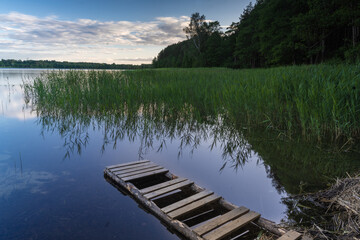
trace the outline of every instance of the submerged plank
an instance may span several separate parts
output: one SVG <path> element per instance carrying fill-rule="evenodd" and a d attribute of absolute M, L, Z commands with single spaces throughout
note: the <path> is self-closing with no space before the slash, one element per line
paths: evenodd
<path fill-rule="evenodd" d="M 142 169 L 132 172 L 124 173 L 115 173 L 118 177 L 122 178 L 131 176 L 152 171 L 163 169 L 163 167 L 158 166 L 154 166 L 154 167 Z"/>
<path fill-rule="evenodd" d="M 229 235 L 244 226 L 252 221 L 253 221 L 260 217 L 260 214 L 252 211 L 251 211 L 243 215 L 236 219 L 225 224 L 211 232 L 202 236 L 207 240 L 217 240 L 225 237 Z"/>
<path fill-rule="evenodd" d="M 277 239 L 280 240 L 295 240 L 300 239 L 301 235 L 301 234 L 295 231 L 292 230 L 287 232 L 279 238 Z"/>
<path fill-rule="evenodd" d="M 107 169 L 119 168 L 122 167 L 128 166 L 135 165 L 147 162 L 151 162 L 148 160 L 140 160 L 142 161 L 131 162 L 120 164 L 108 166 Z"/>
<path fill-rule="evenodd" d="M 160 174 L 168 172 L 170 170 L 165 169 L 162 169 L 153 171 L 149 172 L 143 173 L 140 174 L 127 177 L 121 178 L 123 181 L 129 181 L 145 177 L 149 177 L 148 176 Z"/>
<path fill-rule="evenodd" d="M 213 192 L 209 191 L 203 191 L 201 192 L 184 199 L 174 203 L 161 209 L 164 213 L 168 213 L 175 210 L 185 206 L 193 202 L 206 197 L 213 194 Z"/>
<path fill-rule="evenodd" d="M 145 194 L 164 188 L 173 185 L 177 183 L 178 183 L 188 180 L 185 178 L 177 178 L 166 182 L 151 186 L 147 188 L 142 189 L 139 191 L 143 194 Z"/>
<path fill-rule="evenodd" d="M 212 195 L 194 202 L 169 213 L 168 212 L 168 216 L 174 219 L 178 218 L 190 212 L 202 207 L 207 204 L 214 202 L 220 199 L 221 197 L 216 195 Z"/>
<path fill-rule="evenodd" d="M 246 213 L 250 210 L 244 207 L 238 207 L 240 208 L 233 209 L 233 210 L 228 212 L 223 215 L 219 216 L 216 218 L 212 220 L 211 220 L 204 224 L 192 230 L 201 236 L 232 220 L 240 216 L 245 214 Z"/>
<path fill-rule="evenodd" d="M 190 185 L 194 183 L 193 182 L 189 180 L 186 180 L 186 181 L 175 184 L 168 187 L 164 188 L 158 190 L 144 195 L 147 199 L 152 199 L 162 195 L 173 191 Z"/>

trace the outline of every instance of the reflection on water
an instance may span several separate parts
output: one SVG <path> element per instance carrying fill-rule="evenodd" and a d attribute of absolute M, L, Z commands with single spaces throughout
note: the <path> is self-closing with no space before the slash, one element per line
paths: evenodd
<path fill-rule="evenodd" d="M 192 114 L 186 109 L 176 111 L 177 115 L 166 115 L 166 105 L 160 108 L 153 106 L 141 106 L 141 108 L 130 113 L 123 113 L 109 114 L 98 116 L 93 116 L 88 114 L 66 115 L 58 115 L 51 112 L 44 111 L 44 109 L 38 110 L 39 117 L 37 122 L 42 128 L 43 132 L 58 132 L 63 139 L 66 151 L 65 158 L 67 158 L 74 152 L 81 154 L 82 150 L 88 143 L 90 139 L 89 135 L 89 131 L 95 129 L 102 133 L 102 138 L 101 152 L 105 152 L 108 147 L 116 148 L 118 142 L 124 141 L 133 142 L 139 139 L 140 143 L 138 150 L 138 159 L 143 159 L 145 154 L 151 151 L 161 151 L 166 147 L 168 142 L 171 142 L 176 139 L 179 140 L 178 151 L 178 158 L 183 154 L 184 149 L 188 149 L 191 154 L 201 145 L 208 144 L 209 149 L 217 148 L 222 150 L 222 156 L 224 160 L 224 167 L 229 164 L 236 168 L 244 164 L 251 155 L 251 146 L 243 136 L 242 132 L 236 129 L 221 117 L 217 117 L 213 119 L 199 120 L 193 119 Z"/>
<path fill-rule="evenodd" d="M 26 108 L 26 105 L 24 101 L 24 94 L 21 85 L 24 81 L 30 82 L 42 73 L 48 70 L 24 69 L 0 69 L 0 95 L 1 115 L 7 117 L 11 118 L 24 119 L 34 118 L 37 114 L 30 111 L 32 110 Z"/>
<path fill-rule="evenodd" d="M 192 179 L 200 185 L 210 189 L 237 205 L 244 205 L 277 222 L 291 215 L 290 204 L 281 199 L 291 194 L 323 188 L 332 178 L 359 170 L 358 155 L 354 153 L 333 154 L 298 140 L 280 139 L 278 135 L 264 130 L 241 125 L 230 116 L 196 108 L 187 103 L 175 105 L 169 103 L 136 99 L 112 105 L 95 102 L 91 98 L 82 100 L 81 104 L 74 106 L 70 104 L 54 105 L 50 102 L 42 102 L 30 94 L 25 100 L 22 85 L 23 79 L 38 76 L 42 71 L 30 71 L 0 70 L 0 98 L 2 106 L 0 117 L 0 213 L 0 239 L 22 239 L 27 238 L 48 239 L 56 237 L 67 239 L 111 239 L 115 238 L 136 239 L 177 239 L 171 234 L 157 220 L 144 212 L 129 198 L 122 196 L 103 179 L 104 166 L 146 158 L 166 167 L 181 176 Z"/>
<path fill-rule="evenodd" d="M 1 172 L 0 179 L 0 198 L 6 197 L 10 196 L 12 192 L 19 191 L 28 191 L 33 194 L 38 193 L 45 194 L 48 192 L 42 187 L 43 185 L 54 181 L 57 177 L 52 174 L 47 172 L 40 172 L 32 171 L 20 172 L 16 173 L 13 169 L 9 168 L 5 172 Z"/>
<path fill-rule="evenodd" d="M 360 167 L 358 160 L 359 153 L 342 153 L 337 154 L 323 150 L 299 139 L 282 139 L 275 133 L 242 125 L 225 114 L 212 115 L 208 113 L 197 109 L 186 103 L 177 105 L 152 101 L 146 104 L 143 100 L 132 99 L 131 103 L 126 102 L 116 105 L 107 105 L 97 102 L 95 105 L 92 98 L 84 99 L 81 106 L 68 104 L 59 106 L 41 102 L 41 99 L 31 99 L 38 104 L 34 108 L 38 116 L 37 122 L 42 128 L 42 132 L 56 132 L 62 137 L 66 151 L 63 158 L 68 158 L 75 153 L 80 154 L 90 141 L 89 131 L 101 132 L 102 143 L 99 149 L 103 154 L 108 147 L 115 149 L 118 143 L 124 141 L 131 143 L 138 142 L 138 159 L 143 159 L 146 154 L 153 151 L 161 152 L 169 143 L 178 142 L 177 153 L 178 158 L 183 155 L 184 149 L 192 154 L 200 146 L 206 146 L 210 151 L 216 149 L 221 151 L 222 159 L 222 165 L 219 170 L 229 167 L 236 170 L 243 167 L 255 154 L 258 156 L 256 161 L 258 165 L 264 166 L 268 176 L 279 193 L 290 193 L 295 194 L 310 191 L 315 191 L 325 187 L 333 179 L 355 171 Z"/>

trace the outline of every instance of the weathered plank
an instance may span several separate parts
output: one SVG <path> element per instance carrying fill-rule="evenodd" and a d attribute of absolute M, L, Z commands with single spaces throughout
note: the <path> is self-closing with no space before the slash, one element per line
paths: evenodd
<path fill-rule="evenodd" d="M 280 240 L 295 240 L 300 239 L 301 235 L 301 234 L 295 231 L 292 230 L 287 232 L 279 238 L 277 239 Z"/>
<path fill-rule="evenodd" d="M 117 168 L 110 170 L 113 172 L 117 174 L 120 174 L 127 173 L 135 171 L 152 167 L 159 166 L 159 165 L 154 164 L 150 163 L 146 163 L 144 164 L 135 165 L 128 167 L 126 167 L 118 169 Z"/>
<path fill-rule="evenodd" d="M 151 162 L 144 162 L 146 163 L 142 163 L 134 165 L 125 166 L 117 168 L 118 167 L 116 167 L 109 170 L 113 172 L 122 171 L 135 168 L 148 165 L 151 164 L 155 164 Z"/>
<path fill-rule="evenodd" d="M 169 225 L 174 228 L 188 239 L 193 240 L 203 240 L 203 239 L 199 237 L 185 224 L 179 221 L 172 221 L 167 215 L 163 213 L 157 205 L 153 202 L 145 198 L 133 184 L 129 182 L 125 182 L 125 181 L 119 178 L 113 173 L 109 170 L 105 168 L 105 173 L 111 180 L 116 182 L 116 184 L 123 187 L 128 190 L 131 195 L 135 197 L 140 203 L 143 206 L 150 211 L 157 217 L 161 219 Z"/>
<path fill-rule="evenodd" d="M 213 219 L 202 225 L 193 229 L 194 233 L 195 232 L 201 236 L 232 220 L 238 217 L 243 215 L 249 211 L 250 210 L 245 207 L 238 207 L 240 208 L 232 209 L 234 210 L 228 212 L 223 215 L 216 217 L 218 218 Z"/>
<path fill-rule="evenodd" d="M 149 160 L 140 160 L 142 161 L 131 162 L 120 164 L 108 166 L 107 169 L 110 169 L 123 167 L 128 166 L 135 165 L 143 163 L 150 162 Z"/>
<path fill-rule="evenodd" d="M 286 230 L 280 228 L 274 223 L 266 219 L 261 218 L 260 214 L 250 211 L 244 207 L 239 207 L 204 189 L 184 178 L 179 178 L 167 170 L 147 160 L 126 163 L 110 166 L 105 169 L 105 174 L 112 179 L 111 183 L 115 182 L 123 187 L 130 192 L 132 196 L 154 214 L 165 222 L 173 227 L 181 233 L 187 238 L 193 240 L 200 240 L 221 239 L 230 235 L 255 220 L 257 225 L 266 229 L 278 236 L 280 240 L 292 240 L 300 238 L 302 234 L 295 232 L 288 232 L 286 235 Z M 208 204 L 214 203 L 215 201 L 230 212 L 226 213 L 210 220 L 193 229 L 183 222 L 178 220 L 188 216 L 195 215 L 199 213 L 198 209 Z M 186 187 L 182 185 L 190 183 L 189 187 L 196 192 L 191 196 L 165 207 L 161 209 L 151 200 L 163 194 L 171 194 L 172 191 Z M 157 179 L 158 174 L 164 174 L 169 180 L 140 190 L 129 181 L 147 177 Z"/>
<path fill-rule="evenodd" d="M 165 188 L 160 189 L 144 195 L 144 197 L 148 199 L 152 199 L 162 195 L 173 191 L 184 187 L 193 184 L 193 182 L 189 180 L 186 180 L 186 181 L 175 184 Z"/>
<path fill-rule="evenodd" d="M 161 209 L 164 213 L 168 213 L 175 210 L 185 206 L 200 199 L 204 198 L 213 194 L 213 192 L 209 191 L 203 191 L 201 192 L 184 199 L 167 206 Z"/>
<path fill-rule="evenodd" d="M 287 232 L 286 231 L 286 230 L 278 226 L 276 223 L 264 218 L 260 217 L 256 222 L 256 226 L 257 225 L 261 227 L 278 236 L 280 236 Z M 236 208 L 238 208 L 238 206 L 231 203 L 222 198 L 222 199 L 219 200 L 219 204 L 230 211 Z"/>
<path fill-rule="evenodd" d="M 159 169 L 161 170 L 157 170 L 153 171 L 140 174 L 127 177 L 121 178 L 123 181 L 129 181 L 145 177 L 149 176 L 154 175 L 165 173 L 169 171 L 170 170 L 164 169 Z"/>
<path fill-rule="evenodd" d="M 260 214 L 252 211 L 251 211 L 243 215 L 236 219 L 225 224 L 209 233 L 204 235 L 204 239 L 209 240 L 217 240 L 225 237 L 229 235 L 244 226 L 252 221 L 253 221 L 260 217 Z"/>
<path fill-rule="evenodd" d="M 163 188 L 173 185 L 177 183 L 178 183 L 188 180 L 185 178 L 177 178 L 166 182 L 151 186 L 140 190 L 140 191 L 142 194 L 146 194 Z"/>
<path fill-rule="evenodd" d="M 122 173 L 124 174 L 120 173 L 119 175 L 119 173 L 115 173 L 118 177 L 122 178 L 131 176 L 152 171 L 163 169 L 163 167 L 159 166 L 154 166 L 154 167 L 142 169 L 132 172 L 128 173 Z"/>
<path fill-rule="evenodd" d="M 214 202 L 220 199 L 222 197 L 215 195 L 211 195 L 207 197 L 194 202 L 190 204 L 176 210 L 169 213 L 168 214 L 169 217 L 175 219 L 180 217 L 190 212 L 202 207 L 207 204 Z"/>

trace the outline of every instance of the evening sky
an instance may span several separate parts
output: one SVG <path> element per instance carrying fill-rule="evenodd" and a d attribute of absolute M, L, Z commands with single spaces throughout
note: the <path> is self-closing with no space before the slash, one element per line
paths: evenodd
<path fill-rule="evenodd" d="M 0 0 L 0 58 L 7 59 L 35 59 L 67 61 L 76 61 L 138 64 L 143 63 L 150 63 L 160 50 L 168 45 L 185 39 L 185 35 L 182 30 L 189 22 L 189 16 L 196 11 L 204 14 L 208 20 L 218 20 L 224 28 L 238 19 L 249 0 L 185 0 L 181 1 L 163 0 L 148 1 L 142 0 L 123 0 L 119 1 L 111 0 L 78 0 L 74 1 L 66 0 Z"/>

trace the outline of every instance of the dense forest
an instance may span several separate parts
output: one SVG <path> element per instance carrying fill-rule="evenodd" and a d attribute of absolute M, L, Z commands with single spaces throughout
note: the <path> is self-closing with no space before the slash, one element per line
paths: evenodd
<path fill-rule="evenodd" d="M 219 21 L 207 21 L 204 16 L 197 13 L 192 14 L 189 26 L 183 29 L 188 39 L 169 46 L 162 50 L 153 61 L 153 67 L 221 67 L 248 68 L 300 64 L 315 64 L 325 62 L 347 62 L 352 63 L 360 61 L 360 0 L 354 0 L 257 0 L 255 4 L 250 3 L 244 10 L 240 17 L 238 22 L 234 22 L 222 33 Z"/>
<path fill-rule="evenodd" d="M 114 64 L 116 63 L 111 64 L 101 63 L 79 62 L 69 62 L 65 61 L 61 62 L 52 60 L 53 61 L 43 60 L 21 60 L 7 59 L 9 60 L 2 59 L 0 62 L 0 68 L 45 68 L 68 69 L 133 69 L 146 68 L 151 67 L 151 64 L 134 65 L 130 64 Z"/>

